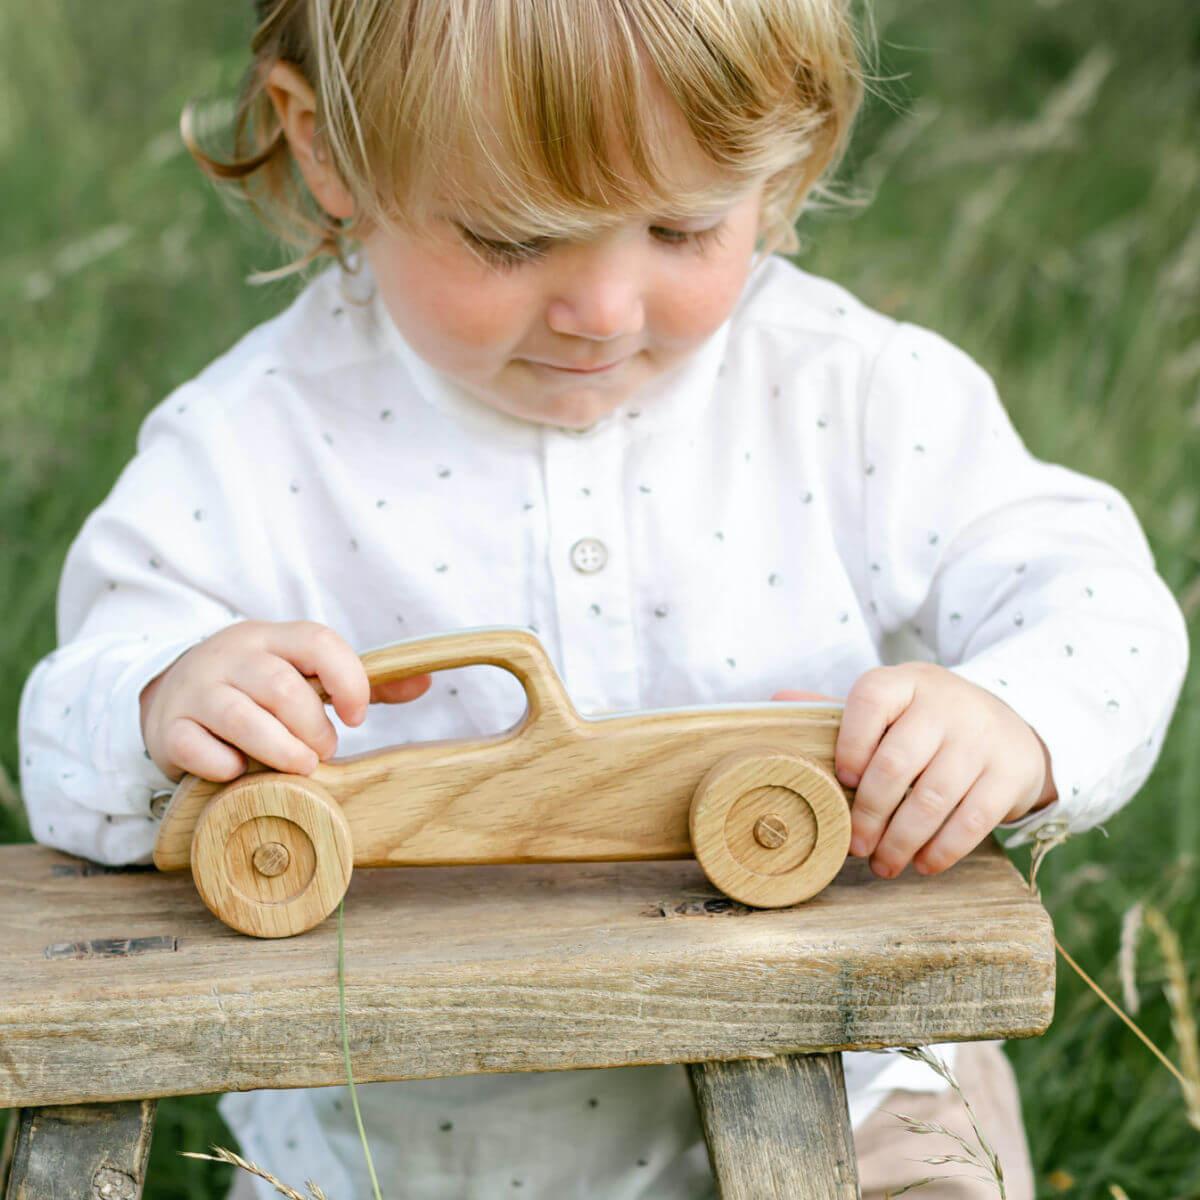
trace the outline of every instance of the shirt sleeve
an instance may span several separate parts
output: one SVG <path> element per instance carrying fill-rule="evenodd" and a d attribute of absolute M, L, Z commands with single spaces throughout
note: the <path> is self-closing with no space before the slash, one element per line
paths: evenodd
<path fill-rule="evenodd" d="M 932 331 L 901 323 L 882 349 L 868 384 L 864 409 L 866 572 L 873 609 L 885 632 L 909 623 L 945 667 L 1005 701 L 1039 734 L 1048 749 L 1059 799 L 1000 828 L 1010 847 L 1027 841 L 1039 831 L 1077 833 L 1097 825 L 1131 799 L 1156 762 L 1187 671 L 1188 641 L 1183 613 L 1160 575 L 1137 517 L 1122 493 L 1106 483 L 1032 456 L 1015 431 L 990 377 L 971 357 Z"/>
<path fill-rule="evenodd" d="M 57 594 L 57 649 L 38 662 L 23 685 L 18 718 L 21 790 L 35 840 L 108 865 L 150 862 L 158 825 L 151 799 L 174 785 L 149 757 L 141 735 L 140 694 L 145 685 L 189 648 L 251 612 L 257 604 L 254 564 L 270 562 L 253 506 L 246 503 L 245 469 L 212 399 L 191 382 L 176 390 L 146 418 L 138 434 L 136 456 L 127 464 L 106 499 L 88 517 L 67 551 Z"/>

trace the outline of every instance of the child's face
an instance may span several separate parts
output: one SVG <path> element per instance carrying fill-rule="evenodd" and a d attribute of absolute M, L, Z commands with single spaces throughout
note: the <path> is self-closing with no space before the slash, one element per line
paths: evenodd
<path fill-rule="evenodd" d="M 539 245 L 537 256 L 509 264 L 471 238 L 496 240 L 484 211 L 461 226 L 444 205 L 432 205 L 433 214 L 409 232 L 374 228 L 363 235 L 362 244 L 385 306 L 402 336 L 419 356 L 490 406 L 525 420 L 577 428 L 589 426 L 684 360 L 723 323 L 737 301 L 753 263 L 765 179 L 759 178 L 702 218 L 674 219 L 670 213 L 650 213 L 584 240 Z M 276 63 L 267 78 L 270 93 L 310 191 L 331 214 L 345 219 L 354 213 L 353 201 L 313 146 L 313 91 L 289 64 Z M 659 84 L 651 82 L 656 117 L 667 131 L 670 160 L 663 166 L 679 188 L 706 189 L 722 181 Z M 617 164 L 625 172 L 628 158 L 615 147 Z"/>
<path fill-rule="evenodd" d="M 682 361 L 725 321 L 741 292 L 751 266 L 759 224 L 761 181 L 734 203 L 702 219 L 673 220 L 666 216 L 631 222 L 584 242 L 553 242 L 535 259 L 491 266 L 470 245 L 470 235 L 490 237 L 484 213 L 463 230 L 450 215 L 431 219 L 418 234 L 372 233 L 362 242 L 384 304 L 403 337 L 425 361 L 454 379 L 484 403 L 522 419 L 576 428 L 587 427 Z"/>

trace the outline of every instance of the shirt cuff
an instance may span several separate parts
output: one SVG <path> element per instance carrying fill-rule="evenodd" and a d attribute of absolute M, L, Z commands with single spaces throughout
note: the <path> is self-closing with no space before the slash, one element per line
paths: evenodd
<path fill-rule="evenodd" d="M 1021 845 L 1033 838 L 1040 840 L 1071 832 L 1070 823 L 1064 814 L 1065 808 L 1060 797 L 1039 809 L 1014 820 L 998 824 L 995 828 L 997 833 L 1013 835 L 1002 840 L 1002 844 L 1006 847 Z"/>

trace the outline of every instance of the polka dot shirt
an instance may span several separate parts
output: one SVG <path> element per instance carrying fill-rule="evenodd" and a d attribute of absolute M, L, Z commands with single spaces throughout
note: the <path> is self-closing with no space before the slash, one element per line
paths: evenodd
<path fill-rule="evenodd" d="M 1037 730 L 1049 749 L 1060 799 L 999 831 L 1010 843 L 1094 827 L 1131 799 L 1155 762 L 1187 667 L 1186 629 L 1128 501 L 1108 484 L 1031 456 L 1013 427 L 984 368 L 936 333 L 874 312 L 836 284 L 773 257 L 757 263 L 731 318 L 682 365 L 582 432 L 525 422 L 489 408 L 422 361 L 404 342 L 364 273 L 324 272 L 279 316 L 261 325 L 162 401 L 140 427 L 136 454 L 70 546 L 57 595 L 58 648 L 35 666 L 21 693 L 19 728 L 22 791 L 37 840 L 105 863 L 149 862 L 167 780 L 141 744 L 138 697 L 143 686 L 188 648 L 233 622 L 311 620 L 333 627 L 358 653 L 398 640 L 476 626 L 517 625 L 537 633 L 582 714 L 765 700 L 784 687 L 843 696 L 866 669 L 915 657 L 935 661 L 1000 697 Z M 708 1167 L 683 1067 L 673 1066 L 371 1084 L 367 1123 L 374 1155 L 396 1154 L 391 1196 L 699 1197 L 708 1194 Z M 333 1195 L 369 1194 L 354 1122 L 337 1088 L 227 1095 L 223 1110 L 258 1162 L 295 1181 L 311 1174 Z M 519 721 L 526 701 L 516 678 L 493 667 L 438 672 L 430 692 L 412 705 L 375 706 L 357 729 L 335 723 L 341 756 L 403 742 L 497 733 Z M 928 1069 L 895 1056 L 845 1054 L 852 1120 L 861 1121 L 888 1087 L 939 1088 Z"/>

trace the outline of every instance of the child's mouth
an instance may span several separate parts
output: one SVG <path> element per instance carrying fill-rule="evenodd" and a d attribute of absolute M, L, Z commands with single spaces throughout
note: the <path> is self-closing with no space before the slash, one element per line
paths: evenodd
<path fill-rule="evenodd" d="M 602 373 L 610 371 L 619 366 L 628 359 L 623 358 L 596 367 L 586 368 L 569 367 L 535 360 L 526 360 L 532 365 L 564 373 L 589 375 Z"/>

